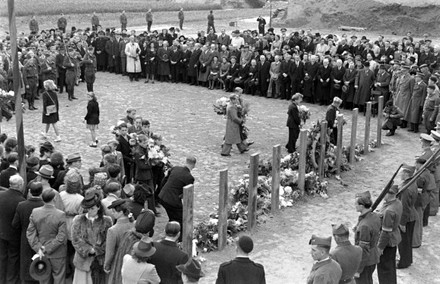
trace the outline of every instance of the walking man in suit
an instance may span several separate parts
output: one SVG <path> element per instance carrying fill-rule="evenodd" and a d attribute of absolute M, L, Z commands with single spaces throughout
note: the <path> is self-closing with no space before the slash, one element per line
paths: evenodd
<path fill-rule="evenodd" d="M 300 130 L 301 120 L 299 115 L 299 111 L 298 107 L 301 102 L 303 97 L 301 94 L 297 93 L 292 96 L 292 102 L 288 109 L 287 115 L 288 114 L 287 126 L 289 130 L 289 137 L 288 142 L 286 146 L 288 153 L 292 153 L 295 152 L 296 146 L 296 142 L 299 136 Z"/>
<path fill-rule="evenodd" d="M 253 249 L 254 246 L 253 241 L 249 236 L 241 235 L 237 243 L 236 250 L 236 258 L 230 261 L 221 264 L 219 268 L 217 277 L 216 284 L 233 284 L 237 283 L 244 284 L 265 284 L 265 273 L 263 265 L 256 263 L 249 259 L 249 254 Z"/>
<path fill-rule="evenodd" d="M 52 277 L 40 283 L 48 283 L 61 284 L 65 283 L 67 244 L 67 237 L 66 216 L 64 212 L 55 207 L 54 199 L 56 195 L 54 189 L 50 189 L 43 191 L 42 198 L 45 206 L 33 210 L 29 220 L 30 220 L 29 226 L 26 233 L 29 243 L 34 251 L 40 255 L 40 257 L 45 256 L 47 257 L 51 265 L 52 273 Z"/>

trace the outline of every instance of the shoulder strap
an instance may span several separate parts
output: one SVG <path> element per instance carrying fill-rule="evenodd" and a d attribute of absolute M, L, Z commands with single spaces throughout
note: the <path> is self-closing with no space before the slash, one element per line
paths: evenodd
<path fill-rule="evenodd" d="M 47 97 L 49 97 L 51 101 L 52 101 L 55 106 L 56 104 L 52 98 L 48 93 L 47 90 L 45 93 Z"/>

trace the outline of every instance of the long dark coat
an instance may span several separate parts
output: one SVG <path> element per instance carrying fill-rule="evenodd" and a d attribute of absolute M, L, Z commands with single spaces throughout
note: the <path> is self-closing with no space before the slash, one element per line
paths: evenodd
<path fill-rule="evenodd" d="M 197 73 L 197 69 L 196 66 L 198 66 L 199 60 L 200 54 L 201 56 L 202 50 L 200 49 L 198 49 L 193 51 L 190 57 L 188 65 L 188 71 L 187 75 L 191 77 L 196 77 Z"/>
<path fill-rule="evenodd" d="M 342 67 L 339 69 L 338 67 L 334 67 L 331 72 L 331 98 L 337 97 L 341 97 L 342 92 L 341 90 L 343 82 L 343 77 L 345 74 L 345 69 L 346 68 Z M 342 81 L 339 83 L 340 87 L 339 89 L 338 89 L 335 88 L 335 84 L 334 80 Z"/>
<path fill-rule="evenodd" d="M 310 98 L 314 97 L 316 84 L 316 80 L 319 68 L 319 64 L 315 62 L 313 65 L 311 62 L 306 62 L 304 66 L 304 80 L 303 95 L 306 97 Z"/>
<path fill-rule="evenodd" d="M 225 144 L 238 144 L 242 142 L 242 141 L 240 133 L 240 125 L 242 122 L 242 118 L 241 120 L 238 116 L 238 112 L 237 108 L 234 104 L 230 103 L 229 103 L 227 107 L 226 114 L 227 118 L 226 127 L 225 140 Z"/>
<path fill-rule="evenodd" d="M 355 90 L 354 86 L 356 77 L 358 72 L 356 69 L 351 69 L 347 68 L 345 73 L 343 77 L 343 83 L 348 82 L 348 89 L 346 93 L 342 93 L 342 98 L 341 98 L 344 102 L 348 102 L 349 103 L 353 102 Z"/>
<path fill-rule="evenodd" d="M 59 105 L 58 100 L 57 93 L 51 90 L 47 90 L 49 91 L 44 92 L 42 96 L 43 102 L 42 124 L 53 124 L 59 121 Z M 52 105 L 56 104 L 54 105 L 56 105 L 57 112 L 47 115 L 46 116 L 47 110 L 47 106 Z"/>
<path fill-rule="evenodd" d="M 415 82 L 414 78 L 413 78 L 408 74 L 406 74 L 397 79 L 396 88 L 396 94 L 394 100 L 395 105 L 401 110 L 405 113 L 407 108 L 409 107 L 409 105 L 414 86 Z"/>
<path fill-rule="evenodd" d="M 198 81 L 205 82 L 206 82 L 210 73 L 210 67 L 213 56 L 213 53 L 210 51 L 212 50 L 206 50 L 202 52 L 199 58 L 200 66 L 198 76 Z M 202 72 L 203 65 L 207 66 L 206 67 L 206 71 L 204 72 Z"/>
<path fill-rule="evenodd" d="M 328 83 L 326 80 L 331 78 L 330 77 L 331 73 L 331 68 L 330 66 L 324 67 L 322 64 L 319 68 L 317 75 L 317 79 L 318 81 L 317 86 L 316 97 L 321 103 L 325 102 L 329 99 L 330 93 L 330 79 Z M 319 81 L 322 79 L 324 82 Z"/>
<path fill-rule="evenodd" d="M 158 49 L 157 56 L 158 63 L 157 72 L 158 75 L 167 76 L 171 75 L 170 74 L 170 61 L 169 63 L 170 54 L 171 50 L 167 47 L 166 51 L 164 47 Z"/>
<path fill-rule="evenodd" d="M 411 123 L 419 124 L 421 120 L 422 111 L 421 107 L 423 107 L 424 103 L 427 93 L 427 85 L 422 81 L 418 82 L 420 83 L 415 83 L 414 86 L 412 94 L 408 107 L 404 112 L 404 120 L 405 120 Z"/>
<path fill-rule="evenodd" d="M 35 197 L 31 197 L 29 200 L 23 201 L 18 204 L 12 224 L 13 227 L 21 231 L 21 235 L 20 239 L 21 243 L 20 250 L 20 279 L 23 281 L 34 281 L 34 279 L 30 276 L 29 272 L 29 268 L 32 261 L 31 259 L 36 253 L 30 246 L 28 240 L 26 236 L 26 232 L 29 225 L 29 218 L 31 214 L 33 209 L 45 205 L 41 198 Z"/>
<path fill-rule="evenodd" d="M 373 70 L 372 72 L 369 68 L 366 68 L 359 70 L 355 81 L 355 86 L 359 86 L 354 96 L 353 103 L 357 105 L 363 105 L 369 100 L 371 93 L 371 89 L 375 80 L 375 76 Z"/>

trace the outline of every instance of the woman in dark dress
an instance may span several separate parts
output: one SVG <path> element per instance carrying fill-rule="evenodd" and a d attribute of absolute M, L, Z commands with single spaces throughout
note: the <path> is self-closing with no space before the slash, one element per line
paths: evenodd
<path fill-rule="evenodd" d="M 60 142 L 61 140 L 58 128 L 56 124 L 59 120 L 59 105 L 56 91 L 57 87 L 55 83 L 51 80 L 47 80 L 43 83 L 45 90 L 42 96 L 43 102 L 42 124 L 45 124 L 45 132 L 42 132 L 43 137 L 47 137 L 47 134 L 51 124 L 55 132 L 56 136 L 55 142 Z"/>
<path fill-rule="evenodd" d="M 96 129 L 98 129 L 100 111 L 99 109 L 99 105 L 97 101 L 96 95 L 92 92 L 87 94 L 89 99 L 89 101 L 87 107 L 87 113 L 84 119 L 86 123 L 87 127 L 87 129 L 89 129 L 91 134 L 92 142 L 89 146 L 92 147 L 97 147 L 98 140 L 96 136 Z"/>
<path fill-rule="evenodd" d="M 153 42 L 152 41 L 146 51 L 145 60 L 145 71 L 146 79 L 145 83 L 148 83 L 150 79 L 154 85 L 154 81 L 157 67 L 157 62 L 156 58 L 157 54 L 157 51 L 155 47 L 155 43 Z"/>

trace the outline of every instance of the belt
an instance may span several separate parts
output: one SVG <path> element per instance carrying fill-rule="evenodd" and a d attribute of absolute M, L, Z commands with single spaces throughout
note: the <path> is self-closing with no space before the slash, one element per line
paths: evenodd
<path fill-rule="evenodd" d="M 355 279 L 352 278 L 354 277 L 343 280 L 341 280 L 340 279 L 339 284 L 343 284 L 350 283 Z"/>

